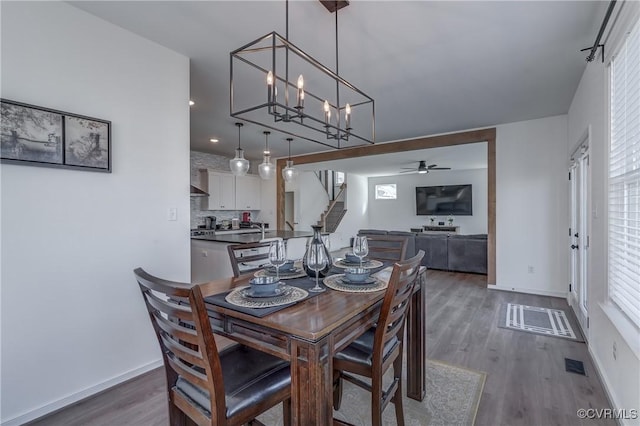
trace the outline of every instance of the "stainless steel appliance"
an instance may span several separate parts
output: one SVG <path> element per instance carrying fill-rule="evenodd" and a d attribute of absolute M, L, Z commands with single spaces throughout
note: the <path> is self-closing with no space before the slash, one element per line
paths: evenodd
<path fill-rule="evenodd" d="M 216 228 L 217 219 L 216 216 L 208 216 L 210 217 L 205 217 L 205 228 L 207 229 L 211 229 L 215 230 Z"/>

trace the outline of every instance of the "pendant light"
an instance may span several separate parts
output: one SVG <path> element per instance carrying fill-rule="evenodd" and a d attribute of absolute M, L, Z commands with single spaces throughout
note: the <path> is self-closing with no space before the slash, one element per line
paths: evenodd
<path fill-rule="evenodd" d="M 268 146 L 268 137 L 271 132 L 269 131 L 264 131 L 263 133 L 265 136 L 265 149 L 263 158 L 263 162 L 258 166 L 259 176 L 264 180 L 269 180 L 274 177 L 276 169 L 275 164 L 271 163 L 270 159 L 271 155 Z"/>
<path fill-rule="evenodd" d="M 243 150 L 240 145 L 240 130 L 243 125 L 244 124 L 239 122 L 234 124 L 238 127 L 238 147 L 236 150 L 236 154 L 235 158 L 231 159 L 229 165 L 232 173 L 236 176 L 243 176 L 247 174 L 250 165 L 249 161 L 244 158 Z"/>
<path fill-rule="evenodd" d="M 288 159 L 286 162 L 286 167 L 282 171 L 282 175 L 286 183 L 287 182 L 291 182 L 296 179 L 299 173 L 297 169 L 293 167 L 293 162 L 291 159 L 291 143 L 293 140 L 293 138 L 289 138 L 285 139 L 289 142 L 289 152 Z"/>

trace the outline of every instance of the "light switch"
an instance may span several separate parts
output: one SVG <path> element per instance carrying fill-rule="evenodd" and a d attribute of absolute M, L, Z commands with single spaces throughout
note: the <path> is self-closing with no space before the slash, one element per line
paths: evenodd
<path fill-rule="evenodd" d="M 171 221 L 176 221 L 177 219 L 177 208 L 173 207 L 172 207 L 168 209 L 168 220 Z"/>

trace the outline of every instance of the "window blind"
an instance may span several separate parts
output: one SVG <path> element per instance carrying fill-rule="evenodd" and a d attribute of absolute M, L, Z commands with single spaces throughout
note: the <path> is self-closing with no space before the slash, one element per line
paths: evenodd
<path fill-rule="evenodd" d="M 610 299 L 627 315 L 636 326 L 640 327 L 640 22 L 636 22 L 628 37 L 612 60 L 610 67 L 610 135 L 609 166 L 608 236 L 608 278 Z"/>

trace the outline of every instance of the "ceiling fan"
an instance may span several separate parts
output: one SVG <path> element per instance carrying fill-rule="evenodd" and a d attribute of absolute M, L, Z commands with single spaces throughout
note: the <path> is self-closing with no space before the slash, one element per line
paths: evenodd
<path fill-rule="evenodd" d="M 430 173 L 428 172 L 431 170 L 451 170 L 451 168 L 449 167 L 437 167 L 437 164 L 434 164 L 427 166 L 425 161 L 419 161 L 418 169 L 414 168 L 404 168 L 402 169 L 407 169 L 406 171 L 402 171 L 399 173 L 409 173 L 416 172 L 420 174 Z"/>

